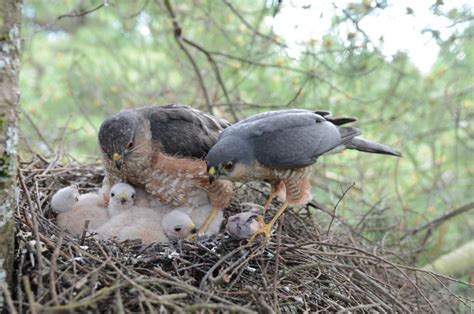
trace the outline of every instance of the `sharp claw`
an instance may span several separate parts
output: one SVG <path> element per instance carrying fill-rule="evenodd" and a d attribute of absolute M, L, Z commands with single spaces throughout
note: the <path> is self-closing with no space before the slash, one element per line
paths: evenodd
<path fill-rule="evenodd" d="M 267 242 L 270 238 L 271 233 L 273 225 L 271 224 L 265 224 L 263 221 L 263 217 L 257 220 L 262 223 L 263 226 L 256 232 L 250 237 L 249 242 L 255 242 L 259 237 L 263 235 L 264 237 L 264 241 Z"/>

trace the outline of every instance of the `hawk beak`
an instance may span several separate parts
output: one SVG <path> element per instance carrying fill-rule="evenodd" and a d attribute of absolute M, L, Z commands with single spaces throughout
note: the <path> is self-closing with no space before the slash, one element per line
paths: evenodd
<path fill-rule="evenodd" d="M 209 176 L 209 184 L 212 184 L 216 179 L 216 177 L 214 176 Z"/>
<path fill-rule="evenodd" d="M 123 164 L 123 160 L 121 155 L 118 153 L 114 153 L 112 157 L 112 159 L 115 163 L 116 168 L 119 170 L 120 170 Z"/>
<path fill-rule="evenodd" d="M 125 192 L 123 193 L 122 193 L 119 195 L 120 199 L 120 203 L 123 205 L 127 202 L 128 198 L 127 194 Z"/>
<path fill-rule="evenodd" d="M 216 180 L 216 176 L 217 172 L 215 167 L 210 167 L 208 170 L 209 180 L 209 184 L 211 184 Z"/>

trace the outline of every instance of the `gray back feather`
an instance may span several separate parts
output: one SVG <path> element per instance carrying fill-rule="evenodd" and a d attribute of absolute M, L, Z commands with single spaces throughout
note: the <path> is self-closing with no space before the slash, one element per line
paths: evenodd
<path fill-rule="evenodd" d="M 153 106 L 136 109 L 134 109 L 147 118 L 150 122 L 150 126 L 153 140 L 159 142 L 163 150 L 166 154 L 184 157 L 200 158 L 204 158 L 215 143 L 221 131 L 231 124 L 226 121 L 203 112 L 184 105 L 176 104 L 164 106 Z"/>
<path fill-rule="evenodd" d="M 320 116 L 312 112 L 304 110 L 300 111 L 295 111 L 280 113 L 272 115 L 268 115 L 264 118 L 254 119 L 238 125 L 236 124 L 222 132 L 222 137 L 234 135 L 237 133 L 247 138 L 253 145 L 256 160 L 264 166 L 272 168 L 300 168 L 308 166 L 314 163 L 319 156 L 339 145 L 341 142 L 341 137 L 337 127 Z"/>

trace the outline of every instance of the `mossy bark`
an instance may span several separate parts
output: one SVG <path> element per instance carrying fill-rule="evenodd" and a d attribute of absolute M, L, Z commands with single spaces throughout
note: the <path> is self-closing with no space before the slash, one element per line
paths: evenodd
<path fill-rule="evenodd" d="M 17 162 L 16 164 L 16 151 L 18 135 L 19 89 L 20 52 L 21 40 L 20 36 L 21 24 L 21 0 L 3 0 L 0 4 L 0 284 L 11 284 L 12 269 L 14 256 L 14 221 L 13 217 L 15 201 Z M 0 294 L 0 312 L 4 305 L 3 295 Z"/>

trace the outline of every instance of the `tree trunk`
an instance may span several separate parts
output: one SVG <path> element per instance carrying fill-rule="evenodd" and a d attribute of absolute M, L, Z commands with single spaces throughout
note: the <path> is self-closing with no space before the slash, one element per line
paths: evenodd
<path fill-rule="evenodd" d="M 0 5 L 0 128 L 0 285 L 11 283 L 11 279 L 14 254 L 14 221 L 13 217 L 15 202 L 16 173 L 17 169 L 16 156 L 16 149 L 18 137 L 19 86 L 20 56 L 21 41 L 20 37 L 21 23 L 21 0 L 3 0 Z M 4 298 L 0 293 L 0 312 L 4 307 Z"/>

